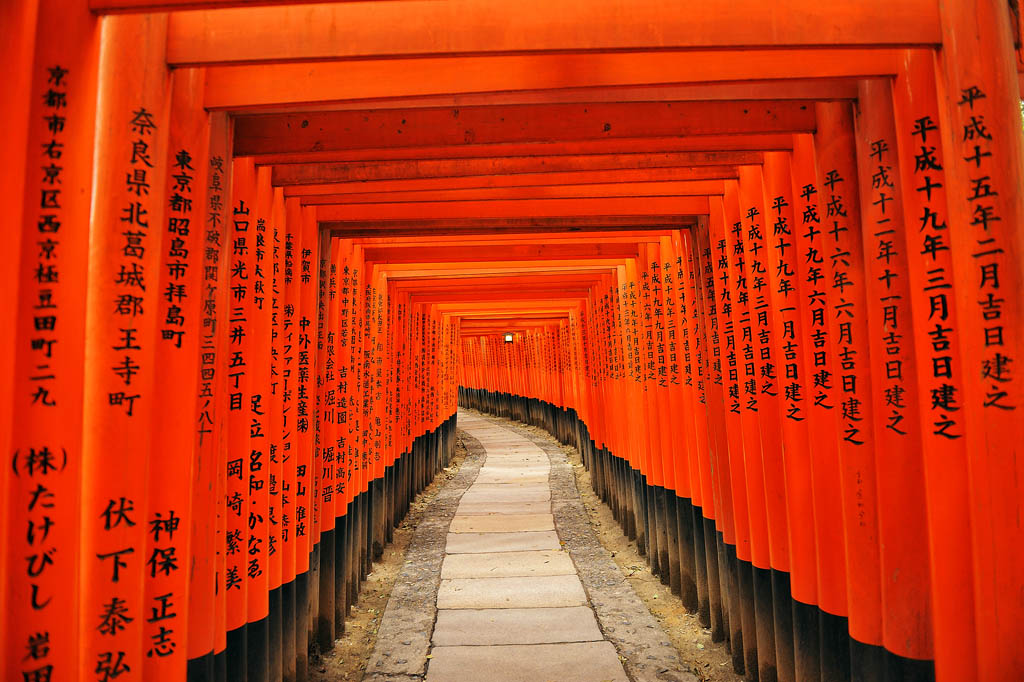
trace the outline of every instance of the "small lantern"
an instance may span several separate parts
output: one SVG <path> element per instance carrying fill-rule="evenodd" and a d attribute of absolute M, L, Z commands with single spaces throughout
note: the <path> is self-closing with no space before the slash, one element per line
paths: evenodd
<path fill-rule="evenodd" d="M 505 343 L 512 343 L 514 339 L 513 333 L 509 332 L 504 334 L 504 339 Z"/>

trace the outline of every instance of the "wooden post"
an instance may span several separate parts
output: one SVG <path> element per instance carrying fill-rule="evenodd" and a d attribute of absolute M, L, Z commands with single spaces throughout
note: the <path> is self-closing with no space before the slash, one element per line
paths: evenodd
<path fill-rule="evenodd" d="M 0 10 L 0 62 L 9 65 L 8 104 L 0 113 L 0 127 L 10 132 L 7 142 L 0 154 L 0 187 L 4 188 L 2 195 L 13 229 L 9 231 L 7 245 L 16 262 L 20 258 L 24 224 L 26 163 L 28 152 L 29 122 L 32 98 L 38 0 L 5 4 Z M 0 417 L 0 445 L 4 452 L 11 451 L 11 432 L 14 398 L 14 364 L 16 345 L 15 336 L 12 332 L 0 338 L 0 356 L 5 359 L 0 366 Z M 10 267 L 0 274 L 0 322 L 4 329 L 15 329 L 17 316 L 20 285 L 17 267 Z M 0 641 L 7 641 L 9 612 L 7 591 L 0 593 Z M 0 499 L 9 500 L 11 496 L 10 472 L 5 468 L 0 474 Z M 8 562 L 6 552 L 0 554 L 0 584 L 7 585 Z M 0 546 L 8 547 L 9 524 L 0 524 Z M 10 514 L 5 507 L 5 519 Z"/>
<path fill-rule="evenodd" d="M 739 193 L 744 219 L 742 241 L 748 265 L 747 281 L 755 363 L 757 369 L 758 417 L 761 451 L 761 482 L 770 566 L 756 566 L 755 575 L 758 602 L 762 610 L 770 609 L 771 615 L 764 618 L 772 624 L 770 659 L 760 659 L 762 674 L 784 680 L 794 680 L 792 617 L 787 584 L 780 577 L 789 575 L 790 567 L 782 418 L 783 376 L 779 373 L 781 354 L 777 353 L 774 338 L 783 331 L 776 327 L 774 313 L 777 307 L 770 279 L 770 263 L 767 243 L 768 215 L 764 201 L 765 194 L 761 166 L 747 166 L 740 169 Z M 769 635 L 766 631 L 758 640 L 764 639 Z M 768 629 L 759 624 L 759 631 Z"/>
<path fill-rule="evenodd" d="M 158 408 L 154 385 L 157 356 L 157 301 L 165 206 L 169 84 L 164 58 L 166 15 L 139 15 L 105 18 L 101 33 L 93 202 L 90 224 L 89 275 L 86 324 L 80 529 L 82 541 L 82 598 L 77 615 L 82 633 L 79 677 L 118 676 L 126 680 L 144 680 L 146 652 L 155 642 L 145 640 L 145 575 L 183 571 L 185 558 L 170 549 L 145 557 L 147 522 L 152 518 L 145 493 L 149 484 L 152 419 Z"/>
<path fill-rule="evenodd" d="M 227 337 L 225 374 L 226 426 L 227 445 L 225 466 L 227 488 L 226 493 L 227 533 L 225 537 L 226 572 L 225 578 L 227 645 L 227 669 L 229 681 L 246 682 L 249 665 L 248 622 L 249 591 L 262 568 L 256 565 L 251 573 L 248 551 L 250 547 L 250 522 L 256 519 L 250 494 L 251 459 L 250 437 L 251 369 L 257 363 L 250 350 L 254 337 L 251 321 L 254 313 L 252 272 L 255 255 L 249 241 L 255 234 L 255 169 L 252 158 L 233 159 L 227 229 L 228 251 L 228 280 L 224 284 L 228 291 L 226 328 L 222 331 Z M 254 610 L 260 598 L 253 587 L 252 601 Z M 257 655 L 258 642 L 254 640 L 253 657 Z"/>
<path fill-rule="evenodd" d="M 732 317 L 735 295 L 731 285 L 729 249 L 726 234 L 730 221 L 734 224 L 740 217 L 734 195 L 730 195 L 725 201 L 712 201 L 709 222 L 710 254 L 707 261 L 713 266 L 708 278 L 714 280 L 714 289 L 708 288 L 708 294 L 715 296 L 707 302 L 710 315 L 712 300 L 716 308 L 718 326 L 712 334 L 718 339 L 720 371 L 722 376 L 723 391 L 720 403 L 709 407 L 720 414 L 717 418 L 719 471 L 722 479 L 723 508 L 732 511 L 733 545 L 730 550 L 728 577 L 730 641 L 734 670 L 739 674 L 747 673 L 749 678 L 756 669 L 756 644 L 750 572 L 750 525 L 745 484 L 740 404 L 739 360 L 736 351 L 736 331 Z"/>
<path fill-rule="evenodd" d="M 167 155 L 162 161 L 166 169 L 166 214 L 160 224 L 151 223 L 150 231 L 163 233 L 159 269 L 153 280 L 157 290 L 157 357 L 153 387 L 160 418 L 153 420 L 151 442 L 154 461 L 170 463 L 167 468 L 151 466 L 147 491 L 150 509 L 145 520 L 146 539 L 143 556 L 148 561 L 145 585 L 143 642 L 145 679 L 174 681 L 186 678 L 189 635 L 190 574 L 187 569 L 192 559 L 192 528 L 196 522 L 192 495 L 197 477 L 212 474 L 204 467 L 201 472 L 194 427 L 200 362 L 199 350 L 203 287 L 202 221 L 206 200 L 209 130 L 209 117 L 202 107 L 203 73 L 197 69 L 182 69 L 172 75 Z M 204 543 L 200 551 L 207 554 L 212 548 Z M 213 604 L 206 603 L 207 617 Z"/>
<path fill-rule="evenodd" d="M 794 228 L 799 268 L 797 272 L 802 285 L 799 290 L 799 306 L 804 333 L 811 341 L 804 344 L 805 363 L 810 373 L 809 396 L 812 400 L 808 421 L 811 450 L 811 475 L 814 488 L 814 519 L 817 550 L 818 604 L 818 623 L 815 630 L 819 639 L 820 675 L 822 679 L 844 679 L 848 676 L 849 662 L 845 621 L 847 613 L 846 552 L 843 542 L 843 524 L 839 464 L 836 384 L 832 381 L 833 367 L 826 302 L 825 261 L 822 218 L 819 208 L 816 165 L 811 136 L 795 136 L 791 167 L 794 199 L 794 213 L 800 224 Z"/>
<path fill-rule="evenodd" d="M 946 502 L 961 497 L 968 469 L 963 411 L 963 385 L 964 359 L 960 349 L 960 336 L 951 257 L 948 249 L 924 249 L 925 243 L 946 243 L 950 221 L 946 193 L 945 154 L 935 84 L 935 55 L 929 51 L 907 51 L 905 69 L 892 83 L 905 230 L 901 244 L 905 253 L 915 335 L 912 341 L 918 372 L 917 404 L 924 476 L 929 559 L 930 607 L 933 622 L 932 635 L 937 679 L 977 679 L 977 660 L 971 556 L 965 549 L 971 545 L 970 515 L 961 507 Z M 937 350 L 926 331 L 935 324 L 945 330 Z"/>
<path fill-rule="evenodd" d="M 294 621 L 295 681 L 303 682 L 308 679 L 307 637 L 308 633 L 308 549 L 306 541 L 307 506 L 309 481 L 306 472 L 308 468 L 301 454 L 301 441 L 298 426 L 298 373 L 297 368 L 299 340 L 301 251 L 303 247 L 303 234 L 298 202 L 286 199 L 283 219 L 280 230 L 282 237 L 282 269 L 281 286 L 283 293 L 280 340 L 281 346 L 279 366 L 282 401 L 282 442 L 283 490 L 290 490 L 289 501 L 282 506 L 282 522 L 284 561 L 282 580 L 286 582 L 294 581 Z"/>
<path fill-rule="evenodd" d="M 969 548 L 974 568 L 975 616 L 979 679 L 1010 679 L 1024 675 L 1024 650 L 1012 633 L 1024 615 L 1024 593 L 1020 589 L 1020 577 L 1024 572 L 1024 530 L 1018 522 L 1024 498 L 1024 461 L 1016 454 L 1024 438 L 1024 422 L 1019 416 L 1024 374 L 1019 365 L 1024 337 L 1021 322 L 1021 301 L 1013 294 L 1021 289 L 1024 240 L 1020 227 L 1024 218 L 1024 195 L 1019 190 L 1024 179 L 1024 138 L 1021 131 L 1020 92 L 1013 49 L 1013 26 L 1005 4 L 994 0 L 956 1 L 942 5 L 943 44 L 938 96 L 943 147 L 948 150 L 945 165 L 951 228 L 948 243 L 952 259 L 955 294 L 963 362 L 963 421 L 968 440 L 967 513 L 971 518 L 972 544 Z"/>
<path fill-rule="evenodd" d="M 925 483 L 918 402 L 904 398 L 908 389 L 912 397 L 919 391 L 922 366 L 915 361 L 913 339 L 922 333 L 913 324 L 907 241 L 901 170 L 898 164 L 891 84 L 886 79 L 860 82 L 856 141 L 863 222 L 862 233 L 867 291 L 867 314 L 875 425 L 881 581 L 883 662 L 886 676 L 905 679 L 927 679 L 932 676 L 931 604 L 928 551 L 918 540 L 927 534 Z"/>
<path fill-rule="evenodd" d="M 2 477 L 3 521 L 0 577 L 4 584 L 0 625 L 3 647 L 0 676 L 10 679 L 43 675 L 73 679 L 82 665 L 79 636 L 80 480 L 82 469 L 82 408 L 90 200 L 92 183 L 99 23 L 78 4 L 53 0 L 38 3 L 7 3 L 2 10 L 3 53 L 14 58 L 10 97 L 2 115 L 12 138 L 4 147 L 3 189 L 10 211 L 9 266 L 3 276 L 4 333 L 0 429 L 6 460 Z"/>
<path fill-rule="evenodd" d="M 817 619 L 813 612 L 818 602 L 817 585 L 814 498 L 808 424 L 811 389 L 804 350 L 807 343 L 800 313 L 799 295 L 804 286 L 799 277 L 799 255 L 796 242 L 799 225 L 795 216 L 789 153 L 771 152 L 764 155 L 765 235 L 776 331 L 774 338 L 782 401 L 782 436 L 785 449 L 785 478 L 790 557 L 789 591 L 792 601 L 790 605 L 793 624 L 794 680 L 815 680 L 819 678 L 819 647 L 817 635 Z"/>

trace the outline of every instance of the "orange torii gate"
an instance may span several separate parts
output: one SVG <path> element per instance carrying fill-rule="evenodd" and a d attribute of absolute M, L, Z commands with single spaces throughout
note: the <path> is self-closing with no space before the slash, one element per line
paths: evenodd
<path fill-rule="evenodd" d="M 457 403 L 540 424 L 581 450 L 599 493 L 663 579 L 731 651 L 736 672 L 758 680 L 1024 679 L 1024 561 L 1021 387 L 1022 173 L 1020 20 L 1015 4 L 991 0 L 715 1 L 681 10 L 653 0 L 305 2 L 301 0 L 14 0 L 0 5 L 0 54 L 7 71 L 3 168 L 11 266 L 4 270 L 0 437 L 4 444 L 0 622 L 4 680 L 307 680 L 309 644 L 330 650 L 369 568 L 414 496 L 450 458 Z"/>

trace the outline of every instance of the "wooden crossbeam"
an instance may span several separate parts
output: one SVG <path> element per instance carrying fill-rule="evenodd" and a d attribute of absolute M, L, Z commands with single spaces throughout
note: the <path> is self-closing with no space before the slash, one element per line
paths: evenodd
<path fill-rule="evenodd" d="M 708 174 L 718 174 L 722 166 L 760 164 L 763 157 L 757 152 L 669 152 L 665 153 L 606 154 L 550 156 L 500 157 L 477 159 L 438 159 L 281 165 L 273 167 L 272 182 L 277 185 L 301 185 L 336 183 L 366 183 L 374 181 L 434 178 L 475 178 L 473 182 L 479 182 L 481 176 L 494 177 L 528 174 L 557 173 L 574 173 L 592 171 L 619 171 L 625 169 L 692 169 L 679 179 L 708 179 L 701 176 L 700 167 L 715 167 Z M 560 176 L 558 180 L 569 180 L 567 176 Z"/>
<path fill-rule="evenodd" d="M 823 45 L 934 45 L 942 41 L 938 3 L 933 0 L 833 0 L 825 5 L 817 0 L 766 2 L 759 0 L 716 0 L 690 4 L 669 12 L 661 0 L 450 0 L 440 2 L 403 1 L 317 4 L 271 7 L 246 7 L 171 14 L 168 39 L 168 59 L 173 65 L 271 60 L 313 60 L 447 54 L 473 54 L 576 50 L 583 51 L 722 47 L 739 48 Z M 136 10 L 157 10 L 195 7 L 197 0 L 91 0 L 91 7 L 97 11 L 133 3 Z M 240 0 L 216 5 L 241 5 Z"/>
<path fill-rule="evenodd" d="M 499 175 L 489 175 L 350 182 L 331 182 L 303 185 L 285 185 L 284 192 L 286 197 L 296 196 L 307 197 L 322 195 L 357 195 L 365 193 L 406 192 L 431 192 L 443 190 L 469 190 L 478 189 L 571 186 L 620 183 L 663 182 L 687 182 L 694 185 L 698 181 L 735 179 L 739 176 L 736 166 L 701 166 L 697 167 L 679 167 L 567 172 L 561 173 L 534 173 Z"/>
<path fill-rule="evenodd" d="M 588 216 L 542 216 L 477 219 L 473 218 L 416 218 L 397 220 L 364 219 L 354 220 L 320 220 L 320 230 L 331 231 L 336 237 L 386 237 L 390 238 L 459 236 L 521 233 L 524 229 L 539 234 L 563 234 L 567 232 L 593 232 L 612 233 L 642 229 L 657 231 L 688 228 L 697 223 L 693 216 L 667 214 L 651 215 Z"/>
<path fill-rule="evenodd" d="M 493 219 L 509 218 L 568 217 L 590 216 L 594 217 L 658 215 L 701 215 L 709 213 L 707 197 L 647 196 L 641 197 L 534 199 L 479 201 L 425 202 L 395 204 L 389 203 L 315 206 L 318 222 L 346 221 L 450 219 L 455 218 L 471 219 L 484 222 Z"/>
<path fill-rule="evenodd" d="M 234 153 L 241 156 L 276 153 L 415 146 L 549 142 L 602 139 L 815 131 L 814 107 L 803 101 L 732 101 L 728 102 L 680 102 L 526 105 L 518 107 L 483 107 L 395 110 L 316 112 L 240 116 L 235 120 Z"/>
<path fill-rule="evenodd" d="M 506 144 L 385 148 L 304 152 L 259 155 L 255 157 L 256 164 L 277 166 L 337 163 L 378 163 L 386 161 L 403 161 L 493 159 L 531 157 L 541 164 L 548 164 L 544 159 L 568 156 L 664 154 L 688 152 L 706 153 L 732 151 L 742 152 L 792 150 L 794 137 L 789 133 L 765 133 L 736 135 L 711 135 L 695 137 L 668 136 L 664 137 L 621 138 L 540 143 L 512 143 Z M 543 165 L 532 172 L 559 170 Z M 708 165 L 696 163 L 687 163 L 681 165 Z M 320 180 L 305 180 L 312 183 Z"/>
<path fill-rule="evenodd" d="M 340 62 L 241 64 L 208 67 L 204 98 L 207 108 L 239 110 L 325 103 L 322 108 L 368 108 L 373 100 L 396 100 L 382 109 L 400 106 L 401 100 L 412 100 L 416 108 L 429 105 L 429 98 L 441 99 L 433 105 L 470 106 L 497 96 L 503 105 L 568 101 L 624 101 L 617 91 L 637 87 L 636 101 L 672 100 L 671 94 L 678 92 L 677 100 L 780 99 L 792 92 L 798 100 L 815 94 L 824 99 L 848 99 L 853 93 L 836 80 L 896 73 L 903 49 L 830 47 L 800 49 L 664 51 L 451 56 L 408 59 L 370 59 Z M 609 94 L 599 95 L 602 89 L 610 89 Z"/>
<path fill-rule="evenodd" d="M 306 195 L 300 197 L 301 204 L 319 206 L 337 204 L 353 205 L 358 204 L 481 201 L 539 199 L 625 197 L 703 196 L 724 194 L 724 186 L 721 180 L 706 180 L 702 181 L 665 181 L 581 184 L 575 185 L 553 185 L 464 189 L 445 189 L 429 190 Z"/>

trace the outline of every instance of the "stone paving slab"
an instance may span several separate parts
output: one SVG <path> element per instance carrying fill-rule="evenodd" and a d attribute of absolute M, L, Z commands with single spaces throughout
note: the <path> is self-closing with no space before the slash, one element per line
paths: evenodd
<path fill-rule="evenodd" d="M 509 502 L 469 501 L 463 500 L 457 509 L 456 516 L 485 515 L 551 513 L 551 506 L 549 501 L 529 501 L 523 502 L 515 501 Z"/>
<path fill-rule="evenodd" d="M 521 476 L 529 474 L 548 474 L 550 471 L 550 465 L 546 462 L 523 462 L 520 460 L 511 460 L 498 464 L 493 464 L 489 463 L 481 469 L 481 475 L 485 474 L 492 475 L 500 475 L 505 474 L 513 476 Z"/>
<path fill-rule="evenodd" d="M 541 531 L 539 532 L 511 533 L 448 533 L 445 551 L 450 554 L 465 553 L 506 552 L 560 549 L 560 544 L 557 534 L 553 531 Z"/>
<path fill-rule="evenodd" d="M 554 520 L 552 514 L 506 514 L 490 516 L 469 515 L 460 517 L 457 511 L 448 531 L 452 533 L 473 532 L 510 532 L 543 531 L 554 531 Z"/>
<path fill-rule="evenodd" d="M 549 472 L 545 471 L 541 472 L 528 471 L 521 474 L 513 474 L 506 472 L 481 472 L 479 484 L 496 484 L 521 486 L 525 484 L 531 484 L 544 483 L 548 477 Z"/>
<path fill-rule="evenodd" d="M 487 481 L 476 484 L 470 492 L 470 494 L 484 492 L 499 492 L 506 491 L 510 489 L 521 489 L 525 491 L 551 493 L 546 483 L 546 477 L 539 480 L 529 481 L 520 481 L 508 480 L 499 482 L 495 481 Z"/>
<path fill-rule="evenodd" d="M 505 445 L 491 446 L 495 448 L 494 456 L 500 459 L 508 459 L 516 457 L 533 457 L 544 454 L 542 449 L 533 444 L 514 446 Z"/>
<path fill-rule="evenodd" d="M 502 472 L 487 474 L 481 473 L 481 480 L 479 485 L 484 486 L 502 486 L 506 489 L 511 488 L 528 488 L 538 487 L 544 484 L 549 476 L 549 472 L 532 472 L 521 475 L 517 475 Z"/>
<path fill-rule="evenodd" d="M 586 604 L 587 598 L 578 576 L 571 575 L 488 578 L 466 578 L 442 580 L 438 590 L 437 609 L 478 609 L 555 607 L 576 606 Z"/>
<path fill-rule="evenodd" d="M 535 467 L 549 469 L 549 462 L 543 452 L 528 454 L 519 454 L 506 456 L 502 455 L 489 455 L 487 470 L 502 467 L 514 468 Z"/>
<path fill-rule="evenodd" d="M 441 579 L 484 577 L 505 577 L 555 575 L 576 575 L 576 569 L 569 554 L 563 551 L 529 551 L 527 552 L 507 552 L 464 554 L 450 554 L 446 556 L 442 565 Z"/>
<path fill-rule="evenodd" d="M 556 608 L 510 608 L 477 610 L 469 609 L 439 610 L 432 641 L 435 646 L 533 644 L 571 642 L 598 641 L 603 639 L 592 610 L 585 606 Z"/>
<path fill-rule="evenodd" d="M 523 453 L 515 454 L 489 455 L 486 465 L 483 467 L 483 471 L 505 468 L 519 470 L 525 468 L 534 468 L 548 470 L 550 469 L 550 462 L 543 451 L 538 449 L 536 453 L 528 454 Z"/>
<path fill-rule="evenodd" d="M 551 497 L 549 489 L 519 488 L 512 486 L 501 486 L 489 485 L 486 490 L 482 488 L 468 491 L 462 497 L 463 502 L 468 501 L 477 502 L 481 501 L 488 502 L 542 502 L 549 501 Z"/>
<path fill-rule="evenodd" d="M 629 682 L 611 642 L 597 642 L 525 645 L 491 646 L 467 646 L 435 647 L 426 675 L 427 682 Z"/>

